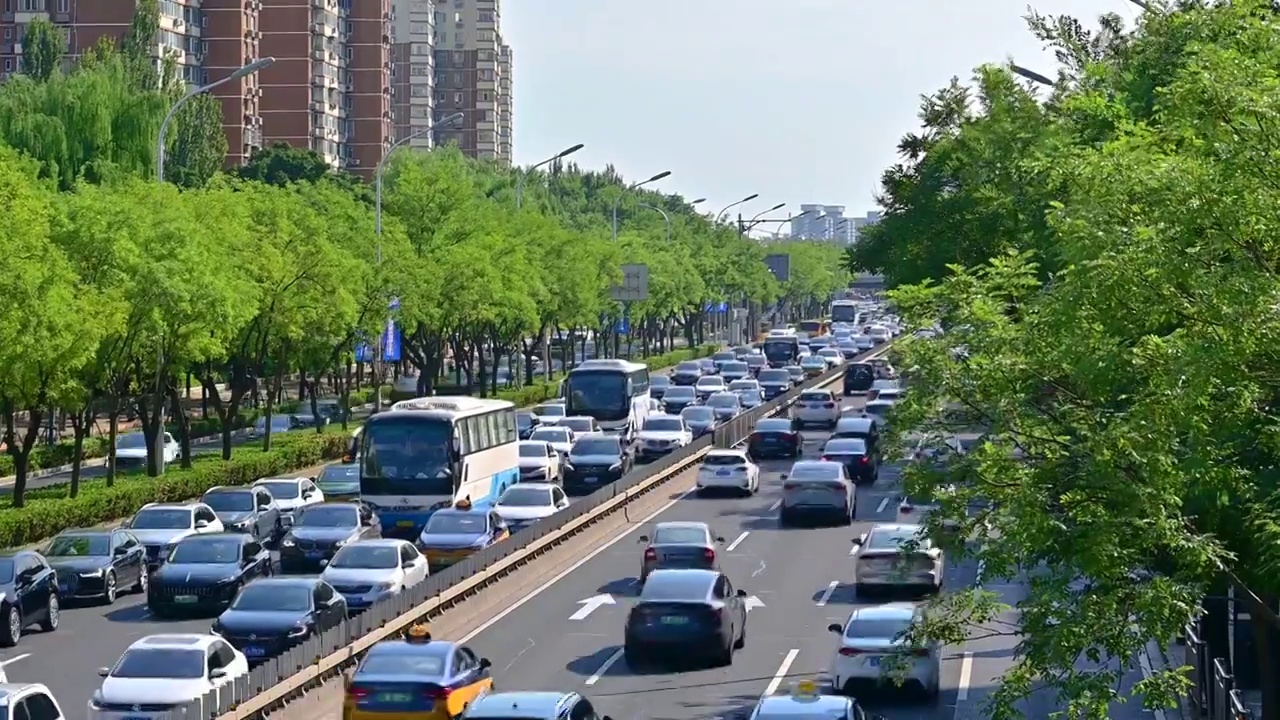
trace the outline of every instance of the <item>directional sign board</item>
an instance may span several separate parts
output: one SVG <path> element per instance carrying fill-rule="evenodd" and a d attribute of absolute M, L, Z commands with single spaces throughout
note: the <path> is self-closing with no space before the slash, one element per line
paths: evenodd
<path fill-rule="evenodd" d="M 788 282 L 790 275 L 790 256 L 787 254 L 772 254 L 765 256 L 764 260 L 767 266 L 779 282 Z"/>
<path fill-rule="evenodd" d="M 647 300 L 649 296 L 648 282 L 649 278 L 647 264 L 624 264 L 621 269 L 623 274 L 622 282 L 611 289 L 611 296 L 614 301 L 621 302 L 641 302 Z"/>

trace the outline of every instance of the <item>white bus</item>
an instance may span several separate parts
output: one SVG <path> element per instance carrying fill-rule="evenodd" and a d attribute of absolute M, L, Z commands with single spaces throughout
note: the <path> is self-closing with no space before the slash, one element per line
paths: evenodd
<path fill-rule="evenodd" d="M 857 301 L 853 300 L 836 300 L 831 303 L 831 314 L 830 319 L 832 324 L 843 324 L 852 325 L 857 323 L 859 314 L 859 305 Z"/>
<path fill-rule="evenodd" d="M 519 480 L 519 457 L 515 405 L 507 401 L 459 396 L 439 396 L 406 400 L 394 403 L 389 411 L 372 416 L 362 429 L 360 460 L 361 500 L 373 508 L 381 518 L 384 536 L 416 540 L 432 512 L 467 499 L 476 508 L 491 507 L 500 495 Z"/>
<path fill-rule="evenodd" d="M 619 359 L 595 359 L 582 362 L 569 373 L 561 389 L 566 404 L 566 414 L 570 416 L 588 416 L 594 418 L 604 432 L 621 435 L 627 441 L 632 441 L 649 413 L 649 371 L 646 365 Z"/>

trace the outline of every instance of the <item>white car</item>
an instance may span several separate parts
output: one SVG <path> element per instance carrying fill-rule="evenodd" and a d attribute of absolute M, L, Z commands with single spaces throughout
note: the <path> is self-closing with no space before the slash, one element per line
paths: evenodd
<path fill-rule="evenodd" d="M 567 427 L 542 425 L 536 428 L 530 436 L 530 441 L 537 442 L 543 442 L 549 445 L 562 457 L 567 456 L 576 438 L 575 433 Z"/>
<path fill-rule="evenodd" d="M 842 351 L 837 348 L 828 346 L 818 352 L 818 356 L 822 358 L 826 361 L 829 368 L 834 368 L 844 363 L 844 357 Z"/>
<path fill-rule="evenodd" d="M 304 508 L 325 502 L 324 494 L 309 477 L 277 477 L 275 478 L 262 478 L 255 482 L 253 486 L 264 488 L 270 492 L 280 510 L 282 525 L 286 527 L 291 526 L 296 515 Z"/>
<path fill-rule="evenodd" d="M 905 398 L 905 389 L 899 388 L 886 388 L 876 392 L 875 400 L 895 404 Z"/>
<path fill-rule="evenodd" d="M 874 400 L 878 399 L 879 393 L 885 390 L 896 390 L 901 388 L 900 380 L 880 378 L 874 380 L 872 385 L 867 394 L 867 400 Z"/>
<path fill-rule="evenodd" d="M 852 338 L 859 352 L 873 350 L 878 343 L 872 336 L 863 334 L 864 335 L 857 335 Z"/>
<path fill-rule="evenodd" d="M 878 396 L 877 399 L 866 402 L 862 409 L 862 413 L 867 416 L 874 418 L 881 428 L 887 427 L 889 414 L 896 403 L 892 401 L 880 399 Z"/>
<path fill-rule="evenodd" d="M 40 683 L 10 683 L 0 668 L 0 683 L 4 684 L 0 691 L 3 696 L 3 703 L 0 707 L 0 717 L 4 720 L 65 720 L 66 716 L 48 687 Z"/>
<path fill-rule="evenodd" d="M 732 490 L 748 496 L 758 492 L 760 484 L 760 467 L 751 461 L 744 450 L 732 449 L 713 449 L 705 457 L 696 475 L 696 491 L 701 495 L 713 490 Z"/>
<path fill-rule="evenodd" d="M 835 691 L 852 695 L 868 686 L 874 687 L 893 678 L 899 671 L 906 685 L 920 688 L 931 701 L 939 694 L 941 646 L 935 642 L 919 647 L 905 648 L 906 634 L 918 620 L 923 610 L 911 603 L 892 603 L 856 608 L 844 624 L 832 624 L 827 629 L 841 637 L 829 669 Z M 906 658 L 900 664 L 894 656 Z"/>
<path fill-rule="evenodd" d="M 145 547 L 149 569 L 153 570 L 160 565 L 179 541 L 191 535 L 224 532 L 225 527 L 210 506 L 202 503 L 149 503 L 137 511 L 124 525 Z"/>
<path fill-rule="evenodd" d="M 249 674 L 247 658 L 222 638 L 214 635 L 188 634 L 162 634 L 148 636 L 133 642 L 112 668 L 100 668 L 99 675 L 105 679 L 88 704 L 90 718 L 123 720 L 140 716 L 135 706 L 171 706 L 184 704 L 229 684 L 237 678 Z"/>
<path fill-rule="evenodd" d="M 874 343 L 878 344 L 886 342 L 891 338 L 893 334 L 888 327 L 881 325 L 872 326 L 868 331 L 867 334 Z"/>
<path fill-rule="evenodd" d="M 817 354 L 805 356 L 800 360 L 800 367 L 805 371 L 806 376 L 813 377 L 819 376 L 830 369 L 830 365 L 827 359 Z"/>
<path fill-rule="evenodd" d="M 140 432 L 124 433 L 117 437 L 115 449 L 117 467 L 123 468 L 134 467 L 145 467 L 147 460 L 147 444 L 145 436 Z M 164 431 L 163 436 L 164 447 L 163 452 L 163 461 L 166 465 L 179 461 L 181 454 L 180 443 L 169 433 Z"/>
<path fill-rule="evenodd" d="M 594 418 L 587 416 L 567 416 L 562 418 L 557 422 L 557 426 L 567 428 L 573 431 L 576 438 L 591 434 L 598 434 L 602 432 L 600 427 Z"/>
<path fill-rule="evenodd" d="M 704 401 L 712 395 L 719 392 L 724 392 L 727 387 L 724 379 L 719 376 L 705 376 L 698 379 L 694 387 L 697 395 L 699 399 Z"/>
<path fill-rule="evenodd" d="M 537 419 L 540 427 L 554 425 L 567 414 L 564 403 L 550 402 L 536 405 L 530 410 Z"/>
<path fill-rule="evenodd" d="M 651 461 L 688 446 L 693 442 L 693 435 L 681 415 L 651 415 L 645 419 L 637 438 L 637 459 L 641 461 Z"/>
<path fill-rule="evenodd" d="M 540 440 L 525 440 L 518 443 L 520 482 L 562 482 L 562 467 L 561 454 L 550 443 Z"/>
<path fill-rule="evenodd" d="M 347 600 L 348 609 L 362 609 L 386 597 L 397 594 L 425 580 L 429 575 L 428 561 L 411 542 L 395 539 L 363 539 L 342 547 L 326 565 L 320 576 Z"/>
<path fill-rule="evenodd" d="M 508 488 L 497 500 L 494 509 L 507 523 L 509 530 L 513 533 L 568 507 L 570 503 L 564 492 L 558 485 L 534 482 L 522 482 Z"/>
<path fill-rule="evenodd" d="M 763 389 L 759 381 L 755 379 L 741 379 L 730 382 L 728 390 L 737 393 L 743 391 L 762 391 Z"/>
<path fill-rule="evenodd" d="M 945 570 L 945 558 L 943 552 L 930 541 L 919 524 L 877 524 L 867 533 L 854 540 L 854 569 L 855 591 L 864 597 L 874 590 L 911 590 L 924 589 L 935 594 L 941 591 Z"/>
<path fill-rule="evenodd" d="M 834 427 L 841 417 L 841 400 L 835 392 L 826 390 L 811 390 L 802 392 L 792 408 L 792 417 L 799 422 L 801 426 L 810 425 L 817 425 Z"/>

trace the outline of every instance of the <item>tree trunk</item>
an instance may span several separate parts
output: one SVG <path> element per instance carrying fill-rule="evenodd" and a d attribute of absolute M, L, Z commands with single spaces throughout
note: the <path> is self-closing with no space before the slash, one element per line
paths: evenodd
<path fill-rule="evenodd" d="M 263 449 L 265 453 L 271 451 L 272 435 L 271 420 L 276 401 L 280 397 L 283 381 L 283 374 L 277 373 L 271 380 L 271 386 L 266 398 L 265 413 L 266 425 L 263 442 Z"/>
<path fill-rule="evenodd" d="M 69 415 L 73 431 L 73 452 L 70 477 L 69 496 L 73 498 L 78 496 L 82 471 L 84 441 L 89 434 L 96 414 L 91 398 L 85 405 Z"/>
<path fill-rule="evenodd" d="M 317 379 L 308 384 L 310 389 L 309 401 L 312 417 L 316 419 L 316 434 L 324 432 L 324 426 L 319 422 L 320 417 L 318 410 L 318 394 L 317 387 L 319 375 L 317 372 Z M 305 370 L 299 373 L 304 378 L 306 377 Z M 305 396 L 300 396 L 301 401 Z"/>
<path fill-rule="evenodd" d="M 140 396 L 136 403 L 142 431 L 147 444 L 147 474 L 152 477 L 156 477 L 161 473 L 162 457 L 157 457 L 156 448 L 156 438 L 164 432 L 163 423 L 163 410 L 162 405 L 156 403 L 156 398 L 154 394 L 148 393 Z"/>
<path fill-rule="evenodd" d="M 3 412 L 5 426 L 3 436 L 5 451 L 14 460 L 15 480 L 11 497 L 11 505 L 15 508 L 25 507 L 25 494 L 31 452 L 37 442 L 44 420 L 43 400 L 27 408 L 27 420 L 25 428 L 19 428 L 16 418 L 18 411 L 11 401 L 0 401 Z M 21 438 L 17 433 L 22 430 Z"/>
<path fill-rule="evenodd" d="M 193 460 L 191 448 L 190 419 L 183 407 L 180 394 L 180 390 L 175 382 L 170 385 L 170 393 L 171 413 L 176 426 L 180 448 L 180 467 L 185 468 L 191 468 Z"/>

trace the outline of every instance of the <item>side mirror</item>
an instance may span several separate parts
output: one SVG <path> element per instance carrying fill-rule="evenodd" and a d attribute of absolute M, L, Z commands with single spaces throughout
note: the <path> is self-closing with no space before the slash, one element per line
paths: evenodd
<path fill-rule="evenodd" d="M 106 677 L 109 675 L 110 669 L 106 667 L 101 667 L 96 670 L 99 677 Z"/>
<path fill-rule="evenodd" d="M 225 668 L 216 668 L 211 671 L 209 675 L 210 679 L 221 679 L 227 677 L 227 672 Z"/>
<path fill-rule="evenodd" d="M 649 536 L 645 535 L 642 535 L 637 538 L 637 543 L 648 543 L 650 540 Z"/>
<path fill-rule="evenodd" d="M 867 534 L 864 533 L 854 540 L 852 544 L 860 545 L 864 545 L 867 540 Z"/>
<path fill-rule="evenodd" d="M 722 543 L 726 542 L 725 538 L 718 535 L 715 539 L 717 543 Z"/>
<path fill-rule="evenodd" d="M 117 546 L 113 551 L 113 556 L 122 556 L 128 554 L 128 548 L 121 546 Z"/>
<path fill-rule="evenodd" d="M 830 624 L 827 628 L 829 632 L 839 634 L 843 634 L 843 627 L 839 624 Z"/>
<path fill-rule="evenodd" d="M 492 667 L 492 664 L 490 660 L 486 658 L 481 658 L 479 661 L 479 667 L 482 669 L 488 669 Z"/>
<path fill-rule="evenodd" d="M 780 475 L 780 479 L 784 480 L 788 479 L 789 475 L 788 473 L 783 473 Z"/>
<path fill-rule="evenodd" d="M 209 522 L 205 520 L 197 520 L 195 524 L 195 529 L 200 530 L 205 529 L 209 527 Z"/>
<path fill-rule="evenodd" d="M 736 590 L 736 596 L 739 598 L 744 598 L 748 597 L 748 593 L 743 589 Z"/>
<path fill-rule="evenodd" d="M 415 562 L 411 560 L 409 561 L 405 561 L 401 564 L 402 569 L 409 569 L 414 568 Z"/>
<path fill-rule="evenodd" d="M 258 511 L 265 511 L 270 509 L 270 503 L 264 503 L 257 506 Z"/>

